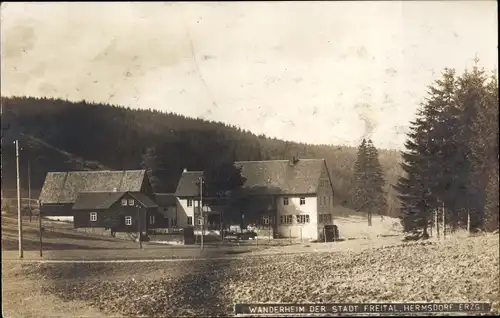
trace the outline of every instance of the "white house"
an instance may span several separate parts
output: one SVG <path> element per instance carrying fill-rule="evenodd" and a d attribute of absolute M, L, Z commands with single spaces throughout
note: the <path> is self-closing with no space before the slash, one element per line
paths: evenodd
<path fill-rule="evenodd" d="M 315 240 L 320 237 L 325 224 L 333 224 L 333 208 L 334 192 L 328 168 L 324 159 L 297 159 L 291 160 L 247 161 L 236 162 L 235 165 L 241 169 L 243 176 L 246 180 L 242 190 L 246 201 L 242 205 L 242 213 L 246 224 L 255 226 L 262 229 L 268 228 L 273 232 L 275 237 L 291 237 Z"/>
<path fill-rule="evenodd" d="M 239 211 L 229 211 L 231 216 L 241 216 L 241 224 L 253 226 L 261 233 L 267 232 L 266 236 L 303 238 L 305 240 L 315 240 L 320 238 L 324 225 L 333 223 L 333 215 L 334 193 L 330 175 L 324 159 L 297 159 L 291 160 L 247 161 L 235 162 L 235 166 L 240 168 L 245 181 L 240 191 L 240 198 Z M 203 197 L 203 221 L 199 214 L 200 197 L 200 180 L 204 173 L 200 171 L 189 171 L 185 169 L 181 176 L 174 194 L 165 194 L 159 195 L 157 200 L 160 211 L 169 221 L 168 227 L 193 227 L 201 229 L 202 221 L 206 229 L 219 230 L 222 218 L 225 223 L 229 222 L 229 214 L 221 218 L 222 206 L 212 205 L 208 206 L 206 202 L 214 202 L 213 198 Z"/>
<path fill-rule="evenodd" d="M 177 217 L 179 227 L 193 226 L 196 228 L 201 230 L 201 223 L 205 224 L 205 230 L 220 230 L 220 214 L 222 206 L 213 204 L 211 205 L 207 204 L 209 201 L 213 203 L 214 199 L 203 195 L 203 220 L 202 220 L 199 209 L 200 203 L 200 181 L 203 176 L 203 171 L 188 171 L 184 169 L 177 186 L 175 194 L 176 200 Z"/>
<path fill-rule="evenodd" d="M 177 217 L 178 227 L 194 226 L 196 223 L 195 217 L 197 213 L 195 213 L 197 208 L 199 207 L 200 197 L 200 190 L 199 183 L 204 173 L 200 171 L 187 171 L 185 168 L 179 180 L 175 193 L 176 201 Z"/>

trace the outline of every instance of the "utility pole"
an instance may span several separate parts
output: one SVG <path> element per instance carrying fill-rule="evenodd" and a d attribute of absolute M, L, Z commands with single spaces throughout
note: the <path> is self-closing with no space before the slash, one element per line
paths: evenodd
<path fill-rule="evenodd" d="M 200 210 L 201 228 L 201 249 L 205 248 L 204 247 L 204 225 L 203 206 L 203 176 L 201 176 L 200 178 L 199 176 L 200 186 L 200 202 L 199 206 Z"/>
<path fill-rule="evenodd" d="M 445 225 L 446 227 L 445 218 L 445 209 L 444 200 L 442 203 L 442 231 L 443 239 L 445 239 L 446 234 L 446 230 Z"/>
<path fill-rule="evenodd" d="M 438 214 L 439 208 L 435 208 L 434 211 L 434 224 L 436 235 L 436 236 L 439 240 L 439 225 Z"/>
<path fill-rule="evenodd" d="M 40 201 L 37 201 L 38 205 L 39 213 L 38 219 L 39 217 L 39 225 L 40 243 L 40 257 L 42 257 L 43 244 L 42 241 L 42 231 L 43 233 L 42 226 L 42 221 L 41 206 Z"/>
<path fill-rule="evenodd" d="M 16 163 L 17 185 L 17 197 L 18 219 L 18 231 L 19 253 L 19 258 L 23 259 L 23 252 L 22 231 L 22 222 L 21 203 L 20 182 L 20 177 L 19 156 L 19 141 L 17 140 L 15 141 L 16 153 Z"/>
<path fill-rule="evenodd" d="M 141 207 L 137 206 L 137 212 L 138 234 L 139 249 L 142 249 L 141 231 L 140 212 L 140 208 Z"/>
<path fill-rule="evenodd" d="M 471 234 L 470 233 L 470 209 L 467 209 L 467 233 Z"/>
<path fill-rule="evenodd" d="M 29 220 L 30 224 L 32 220 L 32 214 L 31 197 L 31 171 L 30 164 L 30 160 L 28 157 L 28 194 L 29 212 Z"/>

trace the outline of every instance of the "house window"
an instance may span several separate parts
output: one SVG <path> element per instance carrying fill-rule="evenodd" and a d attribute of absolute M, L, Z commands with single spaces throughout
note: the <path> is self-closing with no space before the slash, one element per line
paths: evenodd
<path fill-rule="evenodd" d="M 188 199 L 187 202 L 187 206 L 190 207 L 192 206 L 193 202 L 191 199 Z"/>
<path fill-rule="evenodd" d="M 148 223 L 152 224 L 155 224 L 155 215 L 150 215 L 149 221 L 151 221 Z"/>
<path fill-rule="evenodd" d="M 130 216 L 125 216 L 125 225 L 129 225 L 128 226 L 132 225 L 132 217 Z"/>
<path fill-rule="evenodd" d="M 284 215 L 280 216 L 280 223 L 283 224 L 292 224 L 292 215 Z"/>
<path fill-rule="evenodd" d="M 270 223 L 269 217 L 268 216 L 264 216 L 266 217 L 263 217 L 263 224 L 267 224 L 266 225 Z"/>
<path fill-rule="evenodd" d="M 90 221 L 94 221 L 93 222 L 97 221 L 97 213 L 95 212 L 91 212 L 90 215 Z"/>
<path fill-rule="evenodd" d="M 188 217 L 187 220 L 187 224 L 189 225 L 193 225 L 193 222 L 192 217 Z"/>
<path fill-rule="evenodd" d="M 288 205 L 289 203 L 289 199 L 290 198 L 287 197 L 283 198 L 283 203 L 284 205 Z"/>
<path fill-rule="evenodd" d="M 201 218 L 197 218 L 197 225 L 202 225 L 203 223 L 203 219 Z"/>
<path fill-rule="evenodd" d="M 129 199 L 128 201 L 128 205 L 130 206 L 134 206 L 134 200 L 133 199 Z"/>
<path fill-rule="evenodd" d="M 127 199 L 122 199 L 121 202 L 122 207 L 123 206 L 127 206 L 127 201 L 128 203 Z"/>
<path fill-rule="evenodd" d="M 305 205 L 305 197 L 301 197 L 300 200 L 300 205 Z"/>
<path fill-rule="evenodd" d="M 302 224 L 309 223 L 310 221 L 309 215 L 297 215 L 296 218 L 297 219 L 297 223 Z"/>

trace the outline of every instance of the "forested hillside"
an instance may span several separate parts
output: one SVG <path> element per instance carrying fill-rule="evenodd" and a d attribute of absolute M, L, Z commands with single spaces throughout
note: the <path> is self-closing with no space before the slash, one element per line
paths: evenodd
<path fill-rule="evenodd" d="M 84 102 L 75 103 L 57 99 L 18 97 L 10 98 L 2 97 L 3 114 L 2 119 L 3 138 L 2 143 L 2 189 L 15 188 L 15 152 L 12 141 L 19 137 L 25 152 L 21 162 L 21 170 L 26 171 L 28 152 L 29 148 L 32 165 L 32 186 L 36 189 L 42 186 L 46 171 L 77 169 L 89 169 L 107 167 L 114 169 L 135 169 L 143 167 L 150 168 L 160 182 L 156 184 L 156 191 L 173 191 L 183 168 L 190 170 L 200 170 L 224 158 L 239 160 L 290 159 L 293 155 L 302 158 L 325 158 L 330 168 L 336 192 L 336 203 L 352 208 L 354 185 L 352 172 L 356 158 L 356 149 L 344 146 L 303 144 L 274 139 L 220 123 L 190 118 L 180 115 L 150 110 L 133 110 L 129 108 Z M 399 152 L 394 150 L 379 150 L 379 158 L 387 181 L 385 188 L 388 192 L 389 210 L 396 216 L 395 202 L 389 184 L 394 184 L 399 176 Z M 25 172 L 21 176 L 24 189 L 27 178 Z M 33 146 L 28 147 L 28 139 Z"/>

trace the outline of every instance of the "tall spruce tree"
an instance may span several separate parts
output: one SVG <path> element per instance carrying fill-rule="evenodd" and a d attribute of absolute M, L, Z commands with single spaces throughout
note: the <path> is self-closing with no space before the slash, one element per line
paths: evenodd
<path fill-rule="evenodd" d="M 369 205 L 368 196 L 366 189 L 367 179 L 366 166 L 367 168 L 367 152 L 366 141 L 364 138 L 361 143 L 358 147 L 357 154 L 357 158 L 354 167 L 354 189 L 353 206 L 359 211 L 363 211 L 367 209 Z"/>
<path fill-rule="evenodd" d="M 368 225 L 371 226 L 373 213 L 384 214 L 387 206 L 386 196 L 383 189 L 385 181 L 380 163 L 378 157 L 378 152 L 371 140 L 363 139 L 358 149 L 357 158 L 354 169 L 354 180 L 355 184 L 354 199 L 356 210 L 366 212 L 368 217 Z"/>
<path fill-rule="evenodd" d="M 446 208 L 446 218 L 453 229 L 465 225 L 470 217 L 471 228 L 480 227 L 483 222 L 485 205 L 490 209 L 488 213 L 493 228 L 497 226 L 498 202 L 498 177 L 491 177 L 498 168 L 498 83 L 495 76 L 488 82 L 484 70 L 478 67 L 477 61 L 471 72 L 465 71 L 462 76 L 456 78 L 454 70 L 445 69 L 442 77 L 429 87 L 428 96 L 422 106 L 408 136 L 402 165 L 405 175 L 401 177 L 395 187 L 402 203 L 402 220 L 406 231 L 426 229 L 432 221 L 431 214 L 442 202 Z"/>
<path fill-rule="evenodd" d="M 463 223 L 469 215 L 472 229 L 482 227 L 484 223 L 484 209 L 486 202 L 486 189 L 490 181 L 490 176 L 498 165 L 498 84 L 496 76 L 492 77 L 488 84 L 488 78 L 484 70 L 478 66 L 478 59 L 475 64 L 471 72 L 466 71 L 460 79 L 460 87 L 457 94 L 457 103 L 461 113 L 461 117 L 459 134 L 461 146 L 465 154 L 467 165 L 462 174 L 466 184 L 466 200 L 460 216 Z"/>
<path fill-rule="evenodd" d="M 366 145 L 367 151 L 367 168 L 369 180 L 369 191 L 372 202 L 372 208 L 369 212 L 370 223 L 371 225 L 371 220 L 372 212 L 380 215 L 385 214 L 387 207 L 387 201 L 386 194 L 384 190 L 385 180 L 383 172 L 382 167 L 379 161 L 378 151 L 369 138 Z"/>
<path fill-rule="evenodd" d="M 485 192 L 485 207 L 484 224 L 483 228 L 487 231 L 493 231 L 499 229 L 499 175 L 498 160 L 496 166 L 491 173 Z"/>
<path fill-rule="evenodd" d="M 478 118 L 477 125 L 480 127 L 487 127 L 482 134 L 486 138 L 479 144 L 485 146 L 490 145 L 487 150 L 482 150 L 487 154 L 490 159 L 486 165 L 485 174 L 490 176 L 485 189 L 485 201 L 483 227 L 486 231 L 491 231 L 499 229 L 499 135 L 500 135 L 498 127 L 499 121 L 499 116 L 498 107 L 499 103 L 498 86 L 498 78 L 497 74 L 493 74 L 490 81 L 487 86 L 487 108 L 482 112 Z"/>
<path fill-rule="evenodd" d="M 408 134 L 408 139 L 405 143 L 406 151 L 402 153 L 403 162 L 401 164 L 404 173 L 399 179 L 395 187 L 401 202 L 401 214 L 400 216 L 403 226 L 405 232 L 417 232 L 422 229 L 427 236 L 427 229 L 432 219 L 432 211 L 436 208 L 437 198 L 432 194 L 433 182 L 429 167 L 430 157 L 428 149 L 429 140 L 427 123 L 423 118 L 419 118 L 412 123 L 411 130 Z"/>
<path fill-rule="evenodd" d="M 403 161 L 401 166 L 405 174 L 400 177 L 395 187 L 402 205 L 401 218 L 405 231 L 412 232 L 422 230 L 427 237 L 427 228 L 433 221 L 432 215 L 441 201 L 451 206 L 453 194 L 455 191 L 454 169 L 456 154 L 456 145 L 452 137 L 456 120 L 454 116 L 456 112 L 454 97 L 456 88 L 455 71 L 450 69 L 445 69 L 440 80 L 435 81 L 434 85 L 429 86 L 428 96 L 417 114 L 417 118 L 412 124 L 405 146 L 406 150 L 402 154 Z"/>

